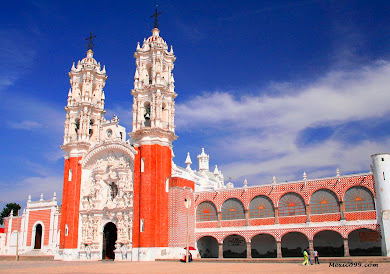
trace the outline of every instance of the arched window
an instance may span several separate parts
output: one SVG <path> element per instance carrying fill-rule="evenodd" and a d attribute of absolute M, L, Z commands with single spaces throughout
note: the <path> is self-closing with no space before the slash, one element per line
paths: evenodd
<path fill-rule="evenodd" d="M 373 196 L 371 192 L 371 191 L 364 187 L 360 186 L 356 186 L 347 190 L 344 197 L 344 202 L 345 210 L 346 212 L 359 211 L 366 211 L 373 210 L 375 209 Z"/>
<path fill-rule="evenodd" d="M 77 118 L 75 120 L 75 131 L 77 134 L 80 127 L 80 120 L 81 119 Z"/>
<path fill-rule="evenodd" d="M 94 121 L 92 118 L 89 123 L 89 134 L 91 137 L 93 133 L 93 129 Z"/>
<path fill-rule="evenodd" d="M 261 218 L 274 217 L 274 208 L 271 201 L 268 197 L 264 196 L 256 196 L 250 203 L 249 208 L 249 212 L 250 218 Z"/>
<path fill-rule="evenodd" d="M 114 199 L 117 195 L 118 193 L 118 189 L 117 185 L 113 182 L 112 183 L 110 186 L 111 190 L 111 199 L 114 200 Z"/>
<path fill-rule="evenodd" d="M 215 206 L 212 202 L 208 201 L 203 201 L 197 208 L 196 214 L 197 218 L 197 222 L 210 221 L 216 221 L 217 219 L 217 211 Z"/>
<path fill-rule="evenodd" d="M 311 197 L 310 204 L 311 214 L 319 214 L 332 213 L 339 212 L 339 205 L 337 197 L 332 191 L 325 189 L 320 189 L 315 192 Z"/>
<path fill-rule="evenodd" d="M 279 216 L 288 216 L 301 215 L 305 215 L 305 207 L 304 202 L 301 196 L 295 193 L 290 192 L 292 193 L 287 193 L 283 195 L 279 202 Z"/>
<path fill-rule="evenodd" d="M 244 208 L 242 204 L 238 199 L 232 198 L 225 201 L 222 206 L 222 220 L 244 219 L 245 219 Z"/>
<path fill-rule="evenodd" d="M 144 126 L 146 127 L 150 127 L 151 125 L 151 120 L 150 122 L 151 116 L 151 109 L 150 102 L 145 102 L 144 105 L 144 111 L 145 109 L 144 117 L 145 121 L 144 122 Z"/>

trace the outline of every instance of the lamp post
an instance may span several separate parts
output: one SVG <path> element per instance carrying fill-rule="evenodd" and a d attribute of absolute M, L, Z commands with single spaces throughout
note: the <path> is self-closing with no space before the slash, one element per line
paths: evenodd
<path fill-rule="evenodd" d="M 191 202 L 191 200 L 187 198 L 185 198 L 184 201 L 185 206 L 187 210 L 187 224 L 186 241 L 186 263 L 190 262 L 189 261 L 189 229 L 189 213 Z"/>

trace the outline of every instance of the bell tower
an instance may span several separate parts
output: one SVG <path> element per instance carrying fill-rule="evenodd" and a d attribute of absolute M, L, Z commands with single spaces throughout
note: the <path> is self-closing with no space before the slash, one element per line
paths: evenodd
<path fill-rule="evenodd" d="M 172 73 L 175 59 L 172 48 L 168 49 L 167 43 L 161 38 L 157 21 L 150 37 L 144 40 L 142 48 L 138 42 L 134 56 L 136 60 L 136 69 L 134 79 L 134 89 L 130 92 L 133 96 L 133 119 L 131 136 L 133 141 L 133 145 L 137 151 L 134 169 L 134 211 L 133 234 L 133 248 L 139 248 L 139 260 L 146 260 L 158 257 L 160 248 L 168 247 L 168 194 L 172 165 L 172 142 L 176 139 L 174 122 L 175 106 L 174 100 L 177 95 L 174 90 L 174 78 Z"/>
<path fill-rule="evenodd" d="M 63 191 L 63 203 L 61 213 L 61 222 L 60 249 L 62 249 L 64 254 L 71 255 L 77 247 L 78 241 L 79 208 L 80 200 L 81 174 L 81 166 L 79 162 L 82 158 L 93 145 L 99 143 L 102 136 L 102 126 L 105 112 L 104 107 L 105 97 L 103 89 L 107 78 L 105 67 L 101 68 L 101 65 L 93 57 L 92 44 L 91 39 L 93 38 L 91 33 L 89 48 L 86 57 L 77 63 L 76 67 L 74 63 L 69 74 L 71 87 L 68 94 L 67 105 L 65 108 L 66 114 L 64 133 L 64 141 L 61 147 L 65 152 L 65 161 Z"/>

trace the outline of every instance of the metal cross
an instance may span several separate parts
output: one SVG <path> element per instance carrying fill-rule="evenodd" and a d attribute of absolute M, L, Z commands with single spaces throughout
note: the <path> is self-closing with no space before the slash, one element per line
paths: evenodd
<path fill-rule="evenodd" d="M 90 36 L 84 40 L 89 40 L 88 44 L 86 45 L 88 49 L 91 49 L 92 50 L 94 46 L 92 39 L 97 37 L 96 36 L 95 34 L 94 36 L 92 32 L 90 32 Z"/>
<path fill-rule="evenodd" d="M 158 12 L 157 8 L 156 8 L 155 12 L 156 13 L 149 17 L 153 17 L 155 18 L 154 21 L 154 28 L 158 28 L 159 24 L 158 23 L 158 16 L 162 14 L 162 12 Z"/>

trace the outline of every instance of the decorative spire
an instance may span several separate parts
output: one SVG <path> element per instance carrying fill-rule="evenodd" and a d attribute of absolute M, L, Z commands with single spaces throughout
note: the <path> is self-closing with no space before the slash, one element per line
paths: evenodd
<path fill-rule="evenodd" d="M 340 175 L 340 171 L 338 167 L 336 170 L 336 176 L 339 177 Z"/>
<path fill-rule="evenodd" d="M 41 193 L 40 197 L 40 201 L 43 201 L 43 193 Z"/>
<path fill-rule="evenodd" d="M 56 196 L 56 192 L 54 192 L 53 195 L 53 201 L 56 201 L 57 200 Z"/>
<path fill-rule="evenodd" d="M 94 36 L 92 32 L 90 32 L 90 36 L 84 40 L 88 40 L 87 41 L 89 40 L 88 44 L 85 46 L 90 50 L 92 50 L 94 47 L 93 41 L 92 40 L 97 37 L 96 36 L 95 34 Z"/>
<path fill-rule="evenodd" d="M 157 4 L 156 6 L 155 13 L 151 16 L 149 17 L 154 18 L 154 28 L 158 28 L 159 27 L 158 20 L 158 16 L 162 14 L 162 12 L 158 12 L 157 8 L 158 6 Z"/>
<path fill-rule="evenodd" d="M 220 175 L 220 173 L 218 169 L 217 165 L 215 165 L 214 174 L 216 176 Z"/>
<path fill-rule="evenodd" d="M 198 160 L 199 170 L 209 170 L 209 155 L 206 154 L 204 150 L 204 148 L 202 148 L 202 150 L 201 154 L 197 156 Z"/>
<path fill-rule="evenodd" d="M 248 183 L 246 178 L 244 181 L 244 188 L 246 188 Z"/>
<path fill-rule="evenodd" d="M 188 151 L 187 156 L 185 162 L 185 164 L 188 166 L 185 168 L 190 169 L 191 169 L 190 166 L 192 163 L 190 156 L 190 154 Z"/>
<path fill-rule="evenodd" d="M 140 50 L 141 49 L 140 44 L 141 43 L 137 42 L 137 48 L 135 49 Z"/>
<path fill-rule="evenodd" d="M 307 179 L 307 175 L 305 171 L 303 174 L 303 180 L 306 181 Z"/>
<path fill-rule="evenodd" d="M 31 202 L 31 195 L 28 196 L 28 202 L 27 200 L 28 203 Z"/>
<path fill-rule="evenodd" d="M 273 176 L 272 183 L 275 184 L 276 184 L 276 178 L 277 177 Z"/>

